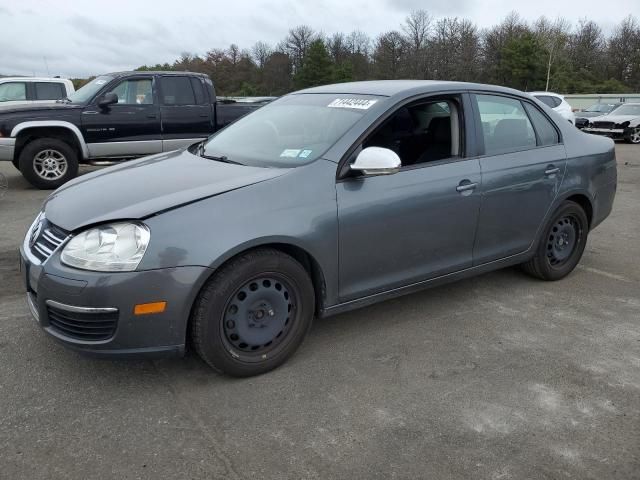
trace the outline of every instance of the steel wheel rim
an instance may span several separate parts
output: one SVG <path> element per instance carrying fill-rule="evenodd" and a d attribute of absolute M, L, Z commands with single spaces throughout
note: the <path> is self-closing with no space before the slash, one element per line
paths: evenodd
<path fill-rule="evenodd" d="M 636 127 L 632 132 L 631 137 L 631 142 L 634 143 L 640 143 L 640 127 Z"/>
<path fill-rule="evenodd" d="M 224 344 L 234 357 L 249 361 L 261 361 L 267 359 L 269 355 L 279 349 L 288 337 L 294 325 L 299 295 L 297 291 L 289 280 L 281 274 L 269 273 L 252 278 L 235 291 L 226 303 L 222 318 L 222 336 Z"/>
<path fill-rule="evenodd" d="M 550 230 L 547 242 L 547 258 L 551 266 L 555 268 L 559 268 L 566 264 L 572 256 L 580 242 L 582 235 L 582 227 L 578 218 L 573 215 L 565 215 L 556 220 Z"/>
<path fill-rule="evenodd" d="M 34 157 L 33 164 L 36 174 L 41 178 L 47 180 L 56 180 L 62 177 L 66 174 L 68 167 L 68 163 L 66 158 L 60 151 L 53 149 L 46 149 L 37 153 Z"/>

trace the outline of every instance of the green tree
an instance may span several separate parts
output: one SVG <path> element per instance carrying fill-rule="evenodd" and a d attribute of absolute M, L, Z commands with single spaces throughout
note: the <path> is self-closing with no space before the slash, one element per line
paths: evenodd
<path fill-rule="evenodd" d="M 307 54 L 303 60 L 302 66 L 295 75 L 294 79 L 294 83 L 297 88 L 306 88 L 319 85 L 327 84 L 332 82 L 333 70 L 331 59 L 326 47 L 324 43 L 320 38 L 310 43 Z"/>
<path fill-rule="evenodd" d="M 502 49 L 501 62 L 499 69 L 501 76 L 504 80 L 504 85 L 526 91 L 529 90 L 544 89 L 545 70 L 544 57 L 544 52 L 541 48 L 534 35 L 530 32 L 526 32 L 520 36 L 510 39 Z"/>

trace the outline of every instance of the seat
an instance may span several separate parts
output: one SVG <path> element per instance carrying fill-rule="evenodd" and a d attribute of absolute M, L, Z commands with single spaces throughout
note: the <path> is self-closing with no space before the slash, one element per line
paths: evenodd
<path fill-rule="evenodd" d="M 421 154 L 415 163 L 422 163 L 440 160 L 451 156 L 451 118 L 448 116 L 444 117 L 435 117 L 430 121 L 427 134 L 425 140 L 426 146 Z"/>
<path fill-rule="evenodd" d="M 528 139 L 529 137 L 527 130 L 527 122 L 523 119 L 501 119 L 496 125 L 489 145 L 490 149 L 495 151 L 506 150 L 523 146 L 523 139 Z"/>

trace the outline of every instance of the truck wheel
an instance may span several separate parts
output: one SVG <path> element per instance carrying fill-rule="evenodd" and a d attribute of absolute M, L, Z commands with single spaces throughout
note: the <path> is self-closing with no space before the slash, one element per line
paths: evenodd
<path fill-rule="evenodd" d="M 40 189 L 55 189 L 76 176 L 78 172 L 78 157 L 74 149 L 64 141 L 54 138 L 40 138 L 26 144 L 19 156 L 19 168 L 25 178 L 34 186 Z"/>
<path fill-rule="evenodd" d="M 200 357 L 216 371 L 234 376 L 243 377 L 261 374 L 276 368 L 296 351 L 310 328 L 314 314 L 314 291 L 312 283 L 304 267 L 293 258 L 277 250 L 269 249 L 259 249 L 242 254 L 225 265 L 204 286 L 195 303 L 191 320 L 191 334 L 194 346 Z"/>
<path fill-rule="evenodd" d="M 628 143 L 636 144 L 640 144 L 640 126 L 634 128 L 626 138 L 625 136 L 625 141 Z"/>
<path fill-rule="evenodd" d="M 561 279 L 571 273 L 581 259 L 587 240 L 589 228 L 587 216 L 581 206 L 571 201 L 565 201 L 556 211 L 543 231 L 534 257 L 522 265 L 523 270 L 527 273 L 542 280 L 553 281 Z"/>

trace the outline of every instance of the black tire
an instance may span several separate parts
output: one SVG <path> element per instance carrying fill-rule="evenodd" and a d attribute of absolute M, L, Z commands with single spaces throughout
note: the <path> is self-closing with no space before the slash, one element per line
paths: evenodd
<path fill-rule="evenodd" d="M 532 259 L 522 265 L 523 270 L 530 275 L 543 280 L 550 281 L 560 280 L 572 272 L 581 259 L 587 240 L 589 229 L 588 219 L 582 207 L 573 201 L 565 201 L 554 213 L 543 231 L 542 236 L 539 240 L 535 255 Z"/>
<path fill-rule="evenodd" d="M 244 377 L 262 374 L 279 366 L 297 350 L 311 326 L 315 309 L 315 297 L 312 283 L 305 268 L 293 258 L 277 250 L 271 249 L 257 249 L 240 255 L 223 266 L 204 286 L 195 303 L 191 320 L 191 339 L 199 356 L 216 371 L 233 376 Z"/>
<path fill-rule="evenodd" d="M 19 164 L 19 163 L 18 159 L 14 159 L 13 161 L 12 159 L 12 163 L 15 168 L 19 170 L 20 169 Z"/>
<path fill-rule="evenodd" d="M 625 142 L 635 144 L 640 144 L 640 126 L 633 128 L 629 135 L 624 138 Z"/>
<path fill-rule="evenodd" d="M 40 189 L 55 189 L 78 175 L 78 156 L 74 148 L 64 141 L 56 138 L 40 138 L 27 143 L 22 150 L 19 157 L 19 168 L 25 178 L 34 186 Z"/>

